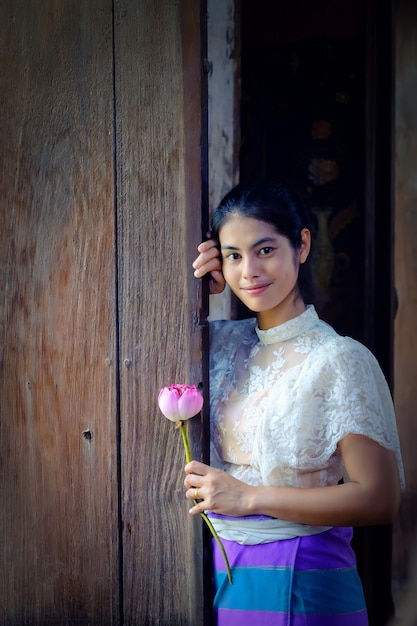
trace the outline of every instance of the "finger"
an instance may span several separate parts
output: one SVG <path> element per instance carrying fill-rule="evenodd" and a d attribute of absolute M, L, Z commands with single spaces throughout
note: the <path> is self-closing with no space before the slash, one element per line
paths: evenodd
<path fill-rule="evenodd" d="M 196 460 L 193 460 L 186 464 L 184 469 L 186 474 L 196 474 L 200 476 L 204 476 L 211 469 L 208 465 Z"/>
<path fill-rule="evenodd" d="M 193 507 L 189 509 L 189 513 L 192 515 L 194 515 L 204 513 L 205 509 L 205 508 L 204 504 L 198 503 L 193 506 Z"/>
<path fill-rule="evenodd" d="M 221 272 L 221 264 L 219 258 L 215 258 L 210 260 L 204 264 L 196 268 L 193 275 L 197 278 L 201 278 L 205 275 L 209 273 L 217 271 Z"/>
<path fill-rule="evenodd" d="M 217 294 L 222 293 L 225 288 L 225 280 L 222 271 L 212 271 L 210 279 L 210 294 Z"/>
<path fill-rule="evenodd" d="M 201 501 L 205 498 L 202 497 L 201 488 L 192 486 L 194 487 L 192 487 L 186 491 L 186 498 L 194 501 L 196 505 L 197 501 Z"/>
<path fill-rule="evenodd" d="M 213 248 L 203 252 L 201 252 L 197 258 L 193 261 L 192 266 L 195 269 L 199 269 L 205 266 L 209 262 L 214 260 L 218 261 L 218 265 L 220 268 L 221 262 L 219 252 L 217 248 Z"/>
<path fill-rule="evenodd" d="M 202 484 L 202 477 L 198 475 L 194 474 L 187 474 L 187 475 L 184 480 L 184 486 L 188 489 L 192 489 L 201 488 Z"/>
<path fill-rule="evenodd" d="M 220 258 L 219 248 L 214 244 L 210 244 L 207 248 L 202 249 L 200 245 L 199 250 L 198 248 L 199 254 L 193 262 L 192 266 L 196 268 L 200 267 L 210 260 L 214 258 Z"/>
<path fill-rule="evenodd" d="M 214 248 L 218 249 L 218 242 L 216 239 L 208 238 L 208 239 L 202 242 L 198 245 L 197 249 L 200 253 L 204 253 Z"/>

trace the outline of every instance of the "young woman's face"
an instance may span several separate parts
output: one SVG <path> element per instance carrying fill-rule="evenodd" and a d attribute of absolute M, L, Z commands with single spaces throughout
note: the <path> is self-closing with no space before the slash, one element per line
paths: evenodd
<path fill-rule="evenodd" d="M 271 224 L 252 218 L 233 214 L 219 230 L 223 274 L 232 291 L 248 308 L 258 314 L 258 322 L 261 329 L 271 328 L 297 316 L 304 310 L 305 306 L 297 287 L 299 265 L 307 259 L 310 248 L 310 233 L 306 228 L 301 232 L 302 244 L 299 250 L 295 251 L 287 238 L 279 234 Z"/>

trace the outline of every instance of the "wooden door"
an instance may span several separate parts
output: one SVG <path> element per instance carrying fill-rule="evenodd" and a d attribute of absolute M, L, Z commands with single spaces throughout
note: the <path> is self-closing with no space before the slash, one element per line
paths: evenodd
<path fill-rule="evenodd" d="M 161 417 L 155 400 L 160 386 L 174 382 L 201 382 L 201 293 L 189 270 L 201 229 L 200 4 L 192 1 L 74 0 L 66 3 L 7 0 L 0 5 L 0 260 L 1 273 L 0 486 L 0 623 L 5 625 L 40 624 L 195 624 L 203 622 L 202 536 L 200 520 L 189 520 L 182 487 L 183 456 L 179 434 Z M 195 456 L 202 456 L 202 423 L 197 418 L 189 428 Z"/>
<path fill-rule="evenodd" d="M 175 2 L 171 0 L 134 2 L 119 0 L 115 21 L 117 198 L 120 375 L 121 419 L 121 503 L 123 550 L 124 624 L 202 624 L 204 604 L 202 577 L 202 528 L 200 519 L 190 519 L 183 489 L 184 452 L 179 432 L 159 414 L 156 399 L 160 387 L 177 382 L 196 384 L 203 382 L 201 366 L 202 359 L 199 284 L 192 276 L 191 265 L 201 236 L 200 83 L 200 7 L 194 0 Z M 190 425 L 193 454 L 201 459 L 202 424 L 195 418 Z M 136 53 L 139 48 L 146 62 Z"/>
<path fill-rule="evenodd" d="M 116 622 L 118 614 L 118 582 L 116 382 L 116 307 L 114 253 L 112 44 L 111 39 L 111 2 L 57 3 L 45 2 L 3 2 L 0 7 L 1 51 L 1 180 L 1 287 L 0 484 L 1 496 L 0 623 L 5 624 L 36 624 Z"/>

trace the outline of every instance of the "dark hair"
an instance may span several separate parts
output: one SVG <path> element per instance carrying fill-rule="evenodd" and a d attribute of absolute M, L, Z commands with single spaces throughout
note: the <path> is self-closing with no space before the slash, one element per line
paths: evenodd
<path fill-rule="evenodd" d="M 307 228 L 312 232 L 312 226 L 310 214 L 302 199 L 295 193 L 279 182 L 262 180 L 252 183 L 242 183 L 233 188 L 222 200 L 213 213 L 211 229 L 213 237 L 219 240 L 219 231 L 229 218 L 236 215 L 252 218 L 271 224 L 279 234 L 286 237 L 294 250 L 299 250 L 302 242 L 301 237 L 302 229 Z M 315 294 L 309 261 L 311 256 L 311 252 L 305 263 L 299 265 L 298 288 L 303 299 L 307 303 L 312 303 L 315 298 Z"/>

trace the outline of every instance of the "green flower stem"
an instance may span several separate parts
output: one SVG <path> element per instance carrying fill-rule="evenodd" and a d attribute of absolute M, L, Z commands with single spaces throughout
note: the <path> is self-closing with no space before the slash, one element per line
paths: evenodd
<path fill-rule="evenodd" d="M 179 420 L 178 424 L 181 431 L 182 438 L 185 450 L 186 461 L 187 463 L 191 462 L 192 458 L 190 449 L 187 436 L 185 423 Z"/>
<path fill-rule="evenodd" d="M 229 583 L 233 585 L 231 570 L 225 550 L 223 545 L 212 523 L 206 514 L 202 511 L 201 515 L 203 519 L 208 527 L 213 537 L 217 543 L 222 553 L 226 566 Z M 180 421 L 178 423 L 181 433 L 185 451 L 186 461 L 188 464 L 192 459 L 192 458 L 187 436 L 186 429 L 184 422 Z M 198 504 L 197 500 L 193 500 L 195 506 Z"/>
<path fill-rule="evenodd" d="M 232 576 L 230 566 L 228 560 L 228 558 L 223 545 L 219 537 L 210 520 L 204 512 L 200 514 L 207 525 L 212 535 L 216 541 L 223 555 L 224 560 L 226 566 L 228 579 L 230 584 L 233 584 Z M 195 504 L 198 503 L 194 500 Z"/>

